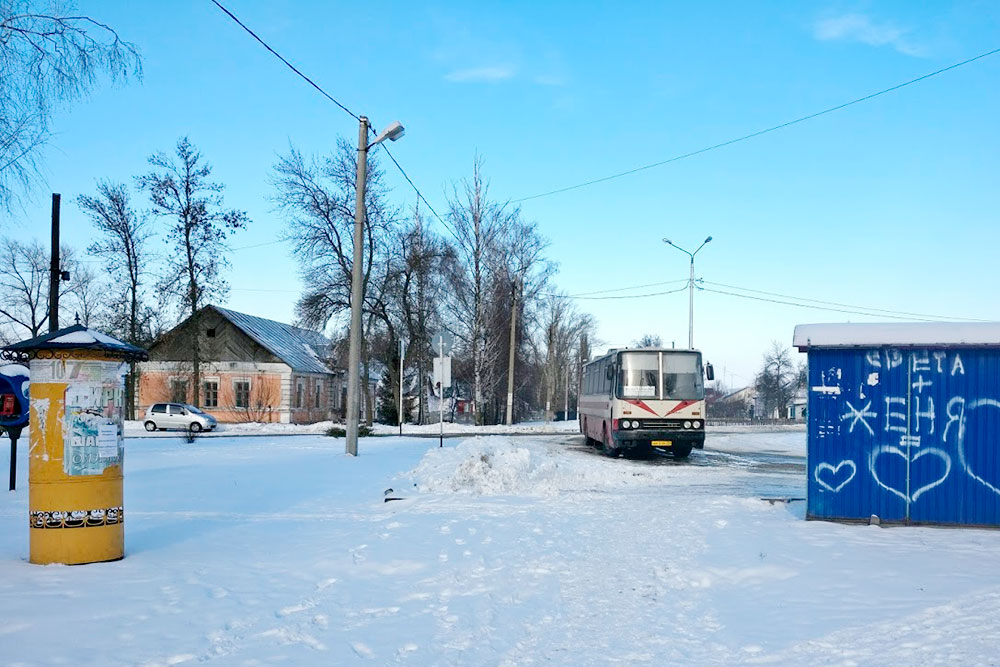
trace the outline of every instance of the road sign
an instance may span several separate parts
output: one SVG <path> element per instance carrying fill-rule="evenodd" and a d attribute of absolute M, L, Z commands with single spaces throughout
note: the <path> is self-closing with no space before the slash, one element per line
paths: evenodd
<path fill-rule="evenodd" d="M 451 357 L 435 357 L 433 360 L 433 376 L 434 384 L 436 388 L 440 386 L 447 388 L 451 386 Z"/>
<path fill-rule="evenodd" d="M 433 336 L 431 340 L 434 353 L 440 356 L 443 355 L 448 355 L 451 351 L 453 345 L 454 339 L 453 335 L 447 331 L 441 331 Z"/>

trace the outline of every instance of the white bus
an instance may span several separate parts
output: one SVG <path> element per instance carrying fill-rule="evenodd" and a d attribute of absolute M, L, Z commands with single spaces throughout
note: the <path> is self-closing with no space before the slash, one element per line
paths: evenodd
<path fill-rule="evenodd" d="M 701 352 L 688 350 L 642 348 L 613 351 L 584 365 L 579 406 L 580 429 L 590 444 L 599 447 L 610 456 L 625 454 L 671 453 L 676 460 L 686 458 L 694 447 L 700 449 L 704 447 L 706 407 L 703 377 L 714 379 L 713 367 L 709 364 L 703 369 Z"/>

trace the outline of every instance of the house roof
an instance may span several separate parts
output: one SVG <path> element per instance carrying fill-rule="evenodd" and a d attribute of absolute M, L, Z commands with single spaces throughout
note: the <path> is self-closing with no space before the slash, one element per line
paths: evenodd
<path fill-rule="evenodd" d="M 234 325 L 289 366 L 295 371 L 313 373 L 330 373 L 334 371 L 324 361 L 332 345 L 331 341 L 322 334 L 318 332 L 247 314 L 215 306 L 210 306 Z"/>

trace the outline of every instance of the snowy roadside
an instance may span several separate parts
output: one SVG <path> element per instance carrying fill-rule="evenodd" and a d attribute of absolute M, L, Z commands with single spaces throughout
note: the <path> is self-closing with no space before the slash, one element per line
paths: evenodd
<path fill-rule="evenodd" d="M 516 434 L 521 435 L 579 433 L 579 423 L 575 420 L 546 422 L 542 421 L 522 422 L 508 426 L 504 424 L 483 426 L 445 422 L 443 431 L 446 436 L 465 435 L 495 435 Z M 241 435 L 300 435 L 323 434 L 331 427 L 344 425 L 330 421 L 323 421 L 312 424 L 289 424 L 253 422 L 249 423 L 219 424 L 215 431 L 199 433 L 199 437 L 225 437 Z M 706 428 L 710 437 L 716 435 L 755 433 L 781 433 L 800 434 L 805 432 L 805 425 L 779 426 L 726 425 Z M 125 435 L 130 438 L 165 437 L 179 437 L 178 430 L 147 432 L 141 420 L 125 421 Z M 404 436 L 437 436 L 441 429 L 438 423 L 421 425 L 406 424 L 402 427 Z M 381 436 L 399 435 L 399 427 L 394 425 L 374 424 L 371 429 L 372 435 Z"/>

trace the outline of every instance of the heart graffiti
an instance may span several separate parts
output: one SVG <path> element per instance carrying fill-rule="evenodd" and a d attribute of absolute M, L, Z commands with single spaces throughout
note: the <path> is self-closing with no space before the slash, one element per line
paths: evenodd
<path fill-rule="evenodd" d="M 959 457 L 959 463 L 969 476 L 986 487 L 994 493 L 1000 495 L 1000 488 L 991 483 L 972 470 L 968 462 L 966 452 L 966 438 L 967 428 L 961 425 L 958 430 L 957 449 Z M 967 414 L 981 407 L 991 407 L 1000 409 L 1000 401 L 992 399 L 980 399 L 969 404 Z"/>
<path fill-rule="evenodd" d="M 910 458 L 907 453 L 895 446 L 882 446 L 872 450 L 869 459 L 869 469 L 873 478 L 878 485 L 907 502 L 916 502 L 920 496 L 943 483 L 950 473 L 952 465 L 950 456 L 942 450 L 935 448 L 922 448 Z M 886 483 L 879 477 L 876 467 L 876 461 L 883 455 L 890 455 L 900 457 L 911 466 L 923 457 L 929 456 L 938 458 L 943 464 L 943 473 L 932 481 L 913 490 L 909 499 L 905 489 L 898 489 L 891 485 Z"/>
<path fill-rule="evenodd" d="M 843 460 L 835 466 L 825 462 L 818 464 L 814 470 L 814 480 L 821 486 L 832 492 L 837 493 L 855 478 L 857 467 L 853 460 Z M 841 478 L 840 473 L 842 469 L 849 469 L 849 475 L 837 484 L 836 481 Z M 825 472 L 828 472 L 829 481 L 824 480 L 820 475 Z"/>

